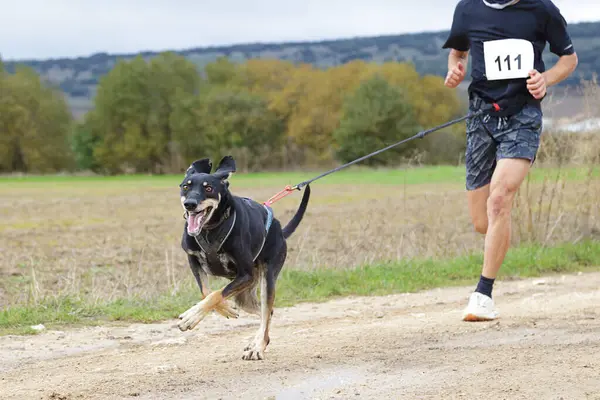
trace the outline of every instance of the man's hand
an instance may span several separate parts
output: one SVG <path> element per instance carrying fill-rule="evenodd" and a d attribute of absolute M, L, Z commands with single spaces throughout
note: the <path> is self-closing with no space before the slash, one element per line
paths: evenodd
<path fill-rule="evenodd" d="M 540 73 L 536 70 L 533 70 L 528 73 L 530 77 L 527 81 L 527 89 L 535 99 L 539 100 L 543 98 L 546 94 L 547 90 L 547 85 L 546 78 L 544 74 Z"/>
<path fill-rule="evenodd" d="M 455 67 L 448 71 L 445 81 L 445 86 L 451 88 L 455 88 L 464 80 L 466 71 L 464 66 L 462 62 L 458 62 Z"/>

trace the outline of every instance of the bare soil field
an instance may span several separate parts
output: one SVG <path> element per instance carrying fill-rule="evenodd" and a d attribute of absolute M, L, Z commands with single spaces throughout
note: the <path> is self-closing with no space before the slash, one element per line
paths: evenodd
<path fill-rule="evenodd" d="M 501 315 L 499 320 L 485 323 L 467 323 L 460 321 L 461 310 L 472 287 L 439 289 L 420 293 L 361 298 L 347 298 L 320 304 L 306 304 L 275 310 L 270 345 L 263 361 L 242 361 L 242 350 L 258 326 L 258 318 L 242 314 L 238 320 L 228 320 L 216 315 L 209 316 L 191 332 L 181 333 L 172 321 L 159 324 L 93 327 L 61 331 L 48 331 L 36 336 L 0 336 L 0 398 L 6 399 L 368 399 L 381 397 L 411 399 L 600 399 L 600 273 L 576 274 L 539 279 L 498 282 L 495 294 Z"/>
<path fill-rule="evenodd" d="M 176 291 L 192 279 L 180 241 L 184 224 L 179 197 L 178 180 L 70 181 L 54 181 L 23 183 L 1 187 L 0 195 L 0 306 L 37 302 L 48 296 L 74 295 L 95 301 L 134 297 L 152 298 L 158 294 Z M 301 226 L 289 240 L 289 250 L 285 268 L 311 270 L 325 267 L 343 269 L 374 263 L 414 258 L 454 257 L 482 250 L 484 238 L 474 232 L 469 218 L 463 184 L 403 184 L 400 177 L 398 184 L 380 184 L 364 179 L 358 173 L 354 184 L 318 184 L 314 186 L 307 212 Z M 515 211 L 514 244 L 528 240 L 549 244 L 579 241 L 584 236 L 597 236 L 596 227 L 600 225 L 600 208 L 595 200 L 600 192 L 600 181 L 555 183 L 553 172 L 547 184 L 539 182 L 528 187 L 530 200 L 525 200 L 525 188 Z M 250 186 L 242 186 L 233 179 L 231 189 L 235 194 L 265 201 L 284 186 L 257 180 Z M 295 195 L 275 204 L 275 214 L 285 225 L 297 209 L 301 196 Z"/>
<path fill-rule="evenodd" d="M 180 246 L 184 223 L 179 198 L 178 180 L 165 187 L 156 182 L 131 182 L 106 184 L 80 183 L 69 185 L 21 185 L 3 190 L 0 199 L 0 276 L 0 305 L 34 301 L 46 295 L 73 294 L 107 300 L 137 295 L 147 297 L 177 289 L 191 277 L 186 257 Z M 455 248 L 454 254 L 481 248 L 482 241 L 473 233 L 469 224 L 464 194 L 460 185 L 419 185 L 407 186 L 368 184 L 355 185 L 323 185 L 314 188 L 306 215 L 298 230 L 290 239 L 286 268 L 312 269 L 321 267 L 346 268 L 375 261 L 420 256 L 436 256 L 446 252 L 449 247 Z M 232 179 L 232 193 L 264 201 L 283 188 L 270 185 L 260 188 L 239 187 Z M 285 225 L 297 209 L 301 196 L 295 195 L 275 204 L 275 214 Z M 382 236 L 395 239 L 381 240 Z"/>

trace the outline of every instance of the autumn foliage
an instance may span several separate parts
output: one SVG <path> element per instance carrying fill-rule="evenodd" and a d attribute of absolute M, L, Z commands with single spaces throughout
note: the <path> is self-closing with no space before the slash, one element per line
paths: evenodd
<path fill-rule="evenodd" d="M 92 109 L 82 121 L 74 122 L 64 116 L 65 103 L 33 76 L 1 74 L 0 88 L 8 86 L 10 99 L 0 98 L 3 118 L 22 118 L 9 127 L 9 137 L 4 133 L 0 145 L 2 171 L 45 171 L 75 168 L 109 174 L 130 173 L 179 173 L 192 159 L 208 156 L 215 158 L 227 153 L 235 156 L 241 171 L 280 170 L 311 166 L 331 165 L 350 160 L 461 115 L 466 110 L 457 93 L 444 87 L 442 78 L 435 76 L 420 76 L 411 64 L 391 62 L 380 64 L 355 61 L 327 69 L 279 60 L 259 59 L 238 63 L 222 58 L 201 68 L 182 56 L 167 52 L 149 60 L 140 57 L 127 61 L 120 61 L 100 81 Z M 397 165 L 415 157 L 425 163 L 457 163 L 464 148 L 464 127 L 459 125 L 422 140 L 373 159 L 372 165 Z M 37 89 L 25 97 L 27 83 Z M 37 106 L 45 119 L 32 111 Z M 52 139 L 42 145 L 41 137 Z"/>

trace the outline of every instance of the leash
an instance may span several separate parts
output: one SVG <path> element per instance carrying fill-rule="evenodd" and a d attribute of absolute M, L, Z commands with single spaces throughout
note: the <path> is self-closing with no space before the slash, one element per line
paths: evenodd
<path fill-rule="evenodd" d="M 288 185 L 284 189 L 273 196 L 262 204 L 269 206 L 287 196 L 296 190 L 300 191 L 304 187 L 317 180 L 360 162 L 415 139 L 421 139 L 429 134 L 459 123 L 468 119 L 480 116 L 480 115 L 489 110 L 483 108 L 474 113 L 469 113 L 462 117 L 430 129 L 418 133 L 413 136 L 395 143 L 386 147 L 359 158 L 355 160 L 337 167 L 321 174 L 313 178 L 293 186 Z M 493 107 L 497 112 L 501 108 L 494 102 Z"/>

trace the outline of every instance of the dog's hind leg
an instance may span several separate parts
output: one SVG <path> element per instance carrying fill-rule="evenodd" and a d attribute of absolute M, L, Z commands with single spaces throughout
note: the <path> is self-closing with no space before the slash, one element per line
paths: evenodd
<path fill-rule="evenodd" d="M 264 355 L 266 348 L 269 343 L 269 331 L 275 295 L 275 282 L 273 270 L 269 266 L 261 265 L 260 270 L 260 276 L 259 280 L 260 284 L 261 310 L 260 309 L 261 322 L 260 326 L 253 341 L 244 350 L 244 354 L 242 358 L 245 360 L 260 360 L 264 359 Z"/>
<path fill-rule="evenodd" d="M 243 291 L 248 289 L 252 284 L 253 279 L 252 272 L 252 267 L 245 269 L 240 268 L 238 275 L 235 279 L 223 288 L 210 293 L 201 301 L 179 316 L 181 321 L 178 325 L 179 329 L 184 331 L 193 329 L 196 325 L 206 317 L 206 315 L 216 308 L 219 304 Z"/>
<path fill-rule="evenodd" d="M 256 315 L 260 315 L 260 307 L 257 296 L 257 287 L 260 280 L 257 279 L 253 281 L 252 286 L 248 289 L 236 295 L 234 300 L 237 306 L 246 312 L 250 314 Z"/>

